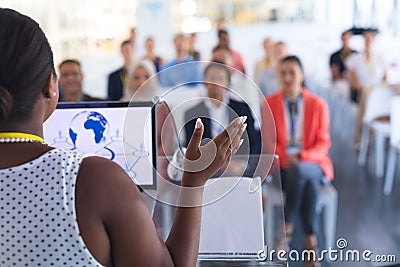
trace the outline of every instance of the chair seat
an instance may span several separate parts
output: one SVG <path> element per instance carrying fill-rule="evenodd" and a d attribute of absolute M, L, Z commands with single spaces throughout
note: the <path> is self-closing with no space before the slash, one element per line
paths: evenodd
<path fill-rule="evenodd" d="M 375 131 L 379 131 L 382 135 L 383 133 L 385 137 L 389 137 L 390 135 L 390 131 L 391 127 L 390 126 L 390 122 L 388 121 L 373 121 L 371 124 L 371 128 Z"/>
<path fill-rule="evenodd" d="M 336 230 L 337 210 L 338 200 L 338 193 L 334 186 L 329 182 L 327 180 L 321 188 L 318 199 L 317 206 L 317 210 L 320 214 L 324 209 L 326 210 L 322 213 L 323 217 L 323 226 L 325 238 L 325 248 L 334 247 L 335 236 Z M 267 185 L 264 190 L 264 194 L 267 198 L 266 204 L 264 208 L 266 218 L 265 227 L 265 232 L 268 246 L 273 246 L 274 242 L 274 225 L 273 225 L 275 216 L 274 215 L 274 207 L 282 205 L 285 200 L 285 194 L 273 186 Z"/>

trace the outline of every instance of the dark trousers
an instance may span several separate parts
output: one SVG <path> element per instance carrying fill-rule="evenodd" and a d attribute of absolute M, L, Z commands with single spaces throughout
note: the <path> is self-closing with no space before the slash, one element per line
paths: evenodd
<path fill-rule="evenodd" d="M 283 190 L 286 194 L 285 211 L 285 221 L 289 223 L 294 223 L 296 214 L 299 213 L 303 224 L 304 233 L 308 235 L 317 233 L 318 225 L 317 211 L 316 207 L 319 193 L 324 178 L 324 174 L 320 166 L 317 164 L 309 162 L 300 162 L 289 168 L 282 171 L 282 186 Z"/>
<path fill-rule="evenodd" d="M 360 97 L 360 92 L 358 90 L 351 88 L 350 91 L 350 100 L 354 103 L 359 103 Z"/>

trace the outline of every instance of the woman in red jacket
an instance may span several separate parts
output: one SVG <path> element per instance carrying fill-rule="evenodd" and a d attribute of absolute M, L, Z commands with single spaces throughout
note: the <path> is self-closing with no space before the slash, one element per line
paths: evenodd
<path fill-rule="evenodd" d="M 269 105 L 276 128 L 276 144 L 275 153 L 279 156 L 282 172 L 282 185 L 286 195 L 284 231 L 289 238 L 294 230 L 294 218 L 296 213 L 300 212 L 305 235 L 305 249 L 315 249 L 317 245 L 316 235 L 318 223 L 316 211 L 317 199 L 321 185 L 326 178 L 333 179 L 333 165 L 327 153 L 331 144 L 329 130 L 329 115 L 327 105 L 323 100 L 312 94 L 303 86 L 304 74 L 301 62 L 297 56 L 288 56 L 281 61 L 280 75 L 282 86 L 281 91 L 265 99 Z M 268 139 L 271 120 L 269 115 L 268 106 L 263 106 L 263 139 L 266 149 L 270 143 Z M 316 266 L 317 262 L 307 262 L 308 266 Z"/>

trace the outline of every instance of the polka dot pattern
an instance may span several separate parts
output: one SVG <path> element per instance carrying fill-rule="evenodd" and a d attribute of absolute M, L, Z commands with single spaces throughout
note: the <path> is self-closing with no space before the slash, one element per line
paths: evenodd
<path fill-rule="evenodd" d="M 40 157 L 28 163 L 11 168 L 0 170 L 0 266 L 101 266 L 88 251 L 80 235 L 76 219 L 75 202 L 75 187 L 77 175 L 82 158 L 79 154 L 61 149 L 53 149 Z"/>

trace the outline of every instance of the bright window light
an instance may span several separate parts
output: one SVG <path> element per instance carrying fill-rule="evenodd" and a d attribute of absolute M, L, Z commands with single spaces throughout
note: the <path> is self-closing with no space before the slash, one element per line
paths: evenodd
<path fill-rule="evenodd" d="M 209 18 L 205 17 L 203 17 L 199 19 L 197 23 L 197 32 L 206 32 L 210 31 L 212 26 L 210 21 Z"/>
<path fill-rule="evenodd" d="M 182 0 L 180 4 L 180 11 L 183 16 L 191 16 L 196 14 L 197 12 L 197 3 L 193 0 Z"/>
<path fill-rule="evenodd" d="M 197 19 L 193 16 L 188 17 L 184 18 L 183 23 L 182 21 L 181 28 L 182 32 L 186 33 L 190 33 L 197 32 Z"/>
<path fill-rule="evenodd" d="M 211 26 L 212 26 L 210 21 L 207 17 L 197 18 L 193 16 L 189 16 L 185 18 L 184 17 L 183 23 L 182 21 L 181 28 L 182 32 L 186 33 L 201 32 L 207 32 L 211 30 Z"/>

